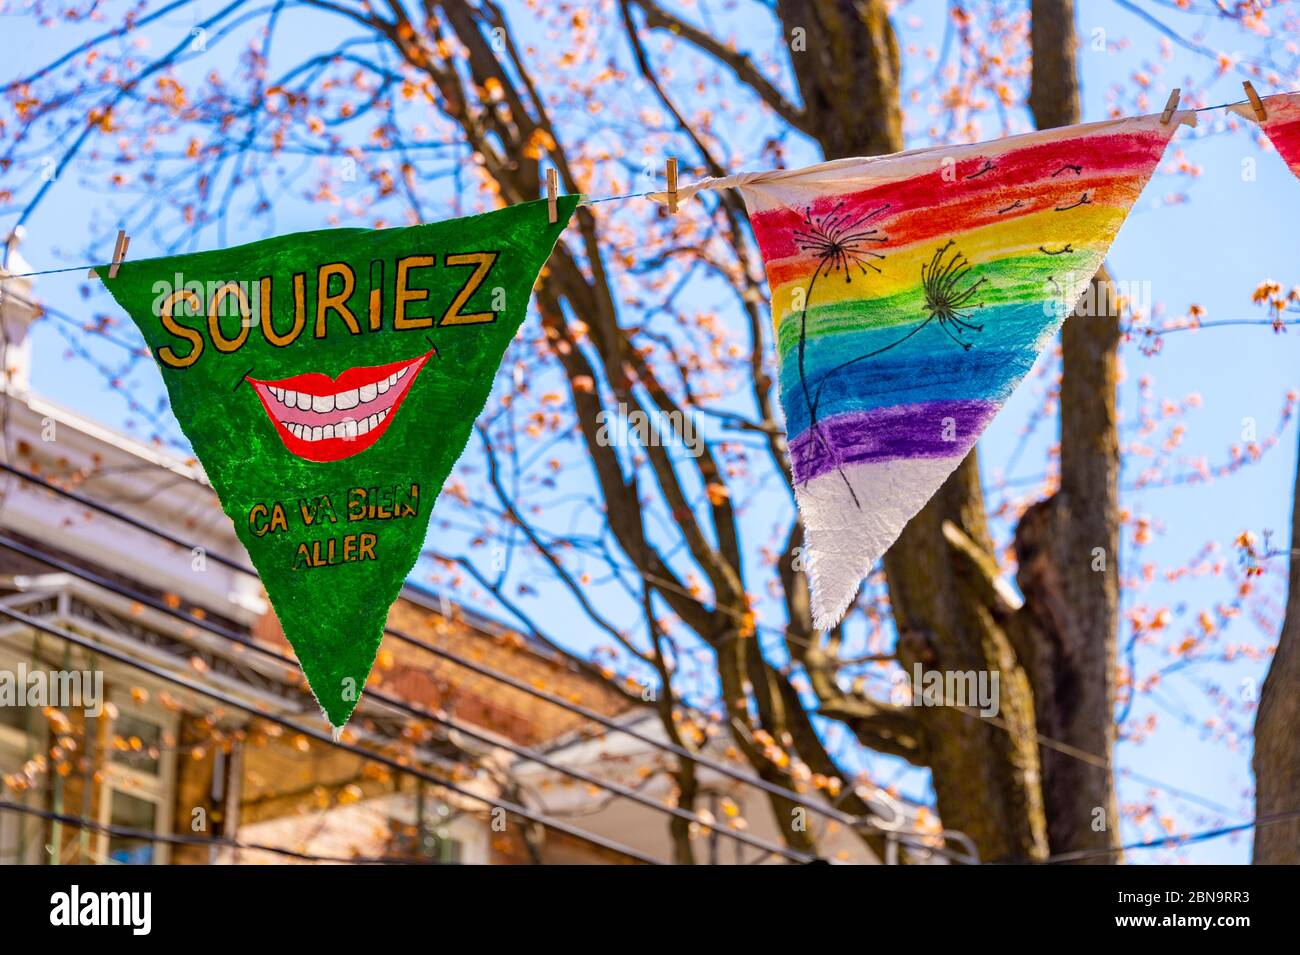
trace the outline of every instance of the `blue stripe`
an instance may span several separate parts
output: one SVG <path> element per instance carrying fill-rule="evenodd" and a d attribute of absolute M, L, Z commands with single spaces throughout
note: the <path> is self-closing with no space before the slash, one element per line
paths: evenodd
<path fill-rule="evenodd" d="M 983 332 L 961 331 L 973 347 L 965 352 L 935 320 L 893 348 L 834 371 L 822 389 L 817 415 L 822 421 L 837 415 L 905 404 L 966 400 L 1003 401 L 1037 360 L 1039 336 L 1055 333 L 1058 323 L 1045 314 L 1042 301 L 1021 304 L 980 310 L 973 318 L 984 326 Z M 809 342 L 804 360 L 810 395 L 815 397 L 821 380 L 832 370 L 858 355 L 865 355 L 896 342 L 912 328 L 895 327 L 818 338 Z M 780 371 L 782 403 L 787 419 L 787 433 L 794 437 L 806 429 L 810 420 L 800 382 L 797 347 L 784 357 Z"/>

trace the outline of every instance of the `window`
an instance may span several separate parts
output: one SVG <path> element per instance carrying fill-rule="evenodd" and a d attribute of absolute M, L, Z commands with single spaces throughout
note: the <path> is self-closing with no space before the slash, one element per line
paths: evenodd
<path fill-rule="evenodd" d="M 425 829 L 415 852 L 420 857 L 435 862 L 446 864 L 458 864 L 461 860 L 461 843 L 455 839 L 444 829 Z"/>
<path fill-rule="evenodd" d="M 464 851 L 463 843 L 452 835 L 449 828 L 453 820 L 451 808 L 444 803 L 426 801 L 423 812 L 417 807 L 416 820 L 412 825 L 395 818 L 389 821 L 391 853 L 401 857 L 413 858 L 440 864 L 461 864 Z"/>
<path fill-rule="evenodd" d="M 112 826 L 148 831 L 157 831 L 158 806 L 153 802 L 119 791 L 114 791 L 111 796 L 109 821 Z M 147 840 L 123 835 L 111 834 L 108 840 L 108 857 L 114 862 L 122 864 L 153 864 L 155 843 Z"/>
<path fill-rule="evenodd" d="M 35 722 L 40 715 L 33 706 L 0 706 L 0 727 L 6 728 L 21 734 L 26 734 L 32 728 L 40 725 Z"/>
<path fill-rule="evenodd" d="M 462 857 L 462 843 L 451 836 L 445 827 L 422 828 L 404 825 L 394 820 L 390 822 L 391 838 L 389 851 L 392 855 L 403 858 L 411 858 L 441 864 L 460 864 Z"/>
<path fill-rule="evenodd" d="M 48 724 L 39 706 L 0 705 L 0 777 L 20 772 L 29 758 L 47 750 Z M 43 820 L 36 816 L 14 811 L 0 812 L 0 865 L 40 863 L 43 852 Z M 34 808 L 41 807 L 45 792 L 34 789 L 18 793 L 1 788 L 6 799 Z M 34 666 L 29 657 L 8 656 L 7 648 L 0 648 L 0 670 L 15 675 L 23 665 L 30 669 Z"/>
<path fill-rule="evenodd" d="M 161 751 L 163 747 L 163 727 L 159 724 L 132 714 L 122 713 L 113 722 L 111 730 L 113 735 L 111 761 L 155 778 L 159 773 Z"/>
<path fill-rule="evenodd" d="M 102 824 L 129 829 L 165 833 L 171 832 L 175 765 L 175 752 L 178 717 L 160 707 L 143 705 L 116 693 L 109 693 L 115 712 L 107 728 L 108 757 L 101 790 L 98 818 Z M 170 846 L 137 837 L 105 833 L 99 839 L 99 853 L 109 864 L 167 864 Z"/>

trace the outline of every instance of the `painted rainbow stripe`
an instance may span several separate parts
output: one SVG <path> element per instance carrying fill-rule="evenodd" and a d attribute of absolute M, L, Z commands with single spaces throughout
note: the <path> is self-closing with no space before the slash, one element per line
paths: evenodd
<path fill-rule="evenodd" d="M 817 625 L 824 628 L 839 620 L 871 567 L 964 456 L 1051 339 L 1097 269 L 1178 125 L 1194 118 L 1182 112 L 1166 126 L 1157 115 L 1051 130 L 984 144 L 909 152 L 875 159 L 843 160 L 797 171 L 745 176 L 741 184 L 766 267 L 776 332 L 781 400 L 786 417 L 797 501 L 804 521 Z"/>
<path fill-rule="evenodd" d="M 1300 94 L 1277 94 L 1263 99 L 1267 119 L 1258 124 L 1296 177 L 1300 177 Z M 1247 104 L 1238 104 L 1233 109 L 1251 119 L 1255 119 L 1253 109 Z"/>

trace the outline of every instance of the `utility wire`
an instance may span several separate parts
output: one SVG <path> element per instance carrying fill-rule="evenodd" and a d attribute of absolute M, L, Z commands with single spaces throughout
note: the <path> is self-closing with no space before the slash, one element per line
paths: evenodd
<path fill-rule="evenodd" d="M 36 817 L 122 838 L 174 845 L 229 848 L 234 850 L 267 852 L 303 861 L 371 865 L 404 864 L 430 864 L 423 861 L 393 857 L 348 857 L 311 854 L 281 847 L 245 842 L 219 837 L 204 837 L 165 833 L 101 823 L 84 817 L 52 811 L 0 799 L 0 812 L 8 811 Z"/>
<path fill-rule="evenodd" d="M 706 767 L 739 782 L 754 786 L 770 794 L 793 800 L 811 812 L 855 828 L 863 824 L 863 820 L 848 813 L 808 800 L 806 796 L 726 764 L 692 752 L 673 743 L 653 738 L 598 712 L 571 701 L 399 630 L 385 627 L 384 633 L 471 671 L 569 711 L 613 731 L 625 734 L 655 748 Z M 78 504 L 97 511 L 191 552 L 197 546 L 103 503 L 59 486 L 0 461 L 0 470 L 41 487 Z M 235 571 L 257 577 L 256 571 L 239 562 L 203 548 L 204 556 Z"/>
<path fill-rule="evenodd" d="M 652 865 L 660 864 L 658 860 L 640 851 L 570 825 L 505 799 L 486 797 L 388 756 L 342 740 L 334 740 L 331 734 L 300 725 L 285 717 L 240 701 L 228 694 L 174 674 L 69 631 L 49 625 L 36 618 L 0 604 L 0 615 L 96 654 L 216 701 L 231 708 L 340 749 L 367 760 L 379 763 L 400 774 L 409 774 L 491 809 L 500 808 L 511 814 L 594 846 Z"/>
<path fill-rule="evenodd" d="M 89 270 L 104 267 L 105 263 L 90 263 L 81 265 L 19 273 L 8 273 L 0 274 L 0 280 L 11 278 L 26 278 Z M 609 202 L 648 198 L 665 194 L 664 190 L 624 194 L 599 197 L 580 196 L 580 205 L 592 205 Z M 1190 108 L 1185 111 L 1198 113 L 1226 109 L 1232 106 L 1250 104 L 1249 99 L 1196 108 Z M 1272 93 L 1267 96 L 1287 96 L 1299 91 L 1286 91 L 1278 93 Z M 693 191 L 695 186 L 686 186 L 681 191 Z M 146 262 L 151 260 L 143 259 L 135 262 Z M 938 149 L 943 147 L 937 146 L 932 148 Z M 545 200 L 532 200 L 540 202 Z"/>
<path fill-rule="evenodd" d="M 502 741 L 489 738 L 455 722 L 440 717 L 371 690 L 370 696 L 379 702 L 399 709 L 418 718 L 430 720 L 454 730 L 493 745 L 502 745 Z M 584 780 L 627 798 L 633 799 L 659 811 L 668 811 L 704 825 L 709 825 L 690 813 L 675 807 L 663 806 L 633 790 L 615 783 L 609 783 L 590 777 Z M 559 766 L 548 760 L 542 754 L 509 744 L 502 747 L 524 758 L 532 759 L 540 764 L 577 778 L 584 778 L 580 772 Z M 101 263 L 32 271 L 23 273 L 4 273 L 0 279 L 17 278 L 27 278 L 47 275 L 62 274 L 101 267 Z M 209 626 L 200 624 L 200 629 L 225 637 L 241 645 L 255 649 L 282 663 L 291 664 L 292 661 L 252 642 L 248 642 L 229 632 L 221 632 Z M 583 197 L 580 203 L 586 205 L 639 198 L 647 198 L 657 194 L 648 192 L 599 197 Z M 775 847 L 732 830 L 709 827 L 732 838 L 737 838 L 770 852 L 774 851 L 786 854 L 780 847 Z M 179 546 L 186 546 L 184 542 L 166 533 L 145 526 L 140 522 L 129 520 L 134 525 L 157 535 Z M 7 545 L 25 552 L 34 559 L 41 560 L 54 566 L 59 566 L 47 556 L 43 556 L 27 551 L 15 542 L 0 538 Z M 122 595 L 154 604 L 154 602 L 138 594 L 132 595 L 123 593 L 108 582 L 101 580 L 94 582 Z M 253 573 L 250 569 L 214 554 L 208 556 L 236 570 L 247 573 Z M 1091 762 L 1098 758 L 1090 754 L 1076 754 L 1065 749 L 1065 744 L 1057 744 L 1054 748 L 1087 762 Z M 1230 104 L 1226 103 L 1192 109 L 1196 113 L 1223 109 L 1238 103 L 1248 103 L 1248 100 Z M 743 781 L 765 788 L 769 785 L 757 777 L 750 777 L 746 774 L 739 774 L 746 777 Z M 76 499 L 81 497 L 59 489 L 43 481 L 39 481 L 48 488 Z M 29 478 L 6 463 L 0 463 L 3 469 L 24 478 Z M 80 571 L 69 566 L 62 566 L 66 571 L 87 579 L 91 578 Z M 412 638 L 404 638 L 436 654 L 436 649 Z M 683 750 L 678 755 L 703 763 L 700 758 Z M 79 502 L 99 509 L 108 510 L 86 499 L 80 499 Z M 661 749 L 672 747 L 669 751 L 681 749 L 670 744 L 661 744 L 656 741 L 653 745 L 658 745 Z M 859 821 L 854 817 L 841 814 L 847 816 L 846 822 L 851 825 L 856 825 Z M 170 609 L 160 604 L 154 607 L 163 613 L 171 613 Z M 1051 745 L 1057 743 L 1040 735 L 1039 742 Z M 182 614 L 171 614 L 185 620 L 192 625 L 196 622 Z M 406 636 L 386 629 L 386 632 L 402 639 Z M 801 799 L 797 794 L 786 790 L 781 795 L 791 795 Z M 114 513 L 113 515 L 126 520 L 125 515 Z M 808 806 L 821 813 L 821 807 Z M 502 675 L 493 673 L 492 676 L 499 679 Z M 628 732 L 625 728 L 614 726 L 621 731 Z M 1289 95 L 1285 93 L 1269 95 Z M 737 774 L 729 773 L 734 778 Z M 639 734 L 629 733 L 635 737 Z M 466 664 L 457 660 L 462 665 Z M 445 656 L 449 654 L 438 654 Z"/>
<path fill-rule="evenodd" d="M 717 771 L 736 781 L 755 786 L 770 794 L 791 799 L 814 813 L 852 827 L 859 828 L 872 822 L 810 800 L 805 796 L 727 765 L 693 753 L 675 744 L 650 737 L 599 713 L 452 652 L 394 629 L 386 628 L 384 633 L 478 674 L 545 701 L 658 749 Z M 188 551 L 197 546 L 105 504 L 52 483 L 0 460 L 0 470 L 42 487 L 67 499 L 121 521 Z M 1105 766 L 1105 761 L 1100 757 L 1037 732 L 1037 743 L 1092 766 Z M 1173 792 L 1183 793 L 1184 797 L 1223 812 L 1222 808 L 1195 794 L 1186 793 L 1156 779 L 1130 771 L 1123 773 L 1142 783 Z M 233 570 L 256 577 L 256 572 L 242 563 L 204 549 L 205 556 Z M 1001 719 L 984 717 L 966 707 L 954 707 L 966 717 L 984 720 L 1010 734 L 1012 729 Z M 186 617 L 186 622 L 193 624 L 194 619 Z"/>
<path fill-rule="evenodd" d="M 1161 838 L 1136 842 L 1113 849 L 1080 850 L 1051 856 L 1043 861 L 1047 863 L 1073 862 L 1086 859 L 1113 855 L 1132 850 L 1156 848 L 1173 848 L 1208 841 L 1238 832 L 1300 818 L 1300 809 L 1257 817 L 1244 823 L 1186 834 L 1177 834 Z"/>
<path fill-rule="evenodd" d="M 397 710 L 418 720 L 432 722 L 489 746 L 504 749 L 521 758 L 535 762 L 557 772 L 633 801 L 653 810 L 680 818 L 752 847 L 802 863 L 813 861 L 815 856 L 775 844 L 736 829 L 710 822 L 685 809 L 663 804 L 632 788 L 556 762 L 542 753 L 504 738 L 491 736 L 453 718 L 418 707 L 374 689 L 367 689 L 366 696 L 373 701 Z M 0 546 L 79 578 L 127 599 L 137 602 L 207 633 L 221 637 L 288 667 L 297 667 L 296 661 L 222 626 L 192 616 L 149 595 L 126 588 L 88 570 L 0 534 Z"/>

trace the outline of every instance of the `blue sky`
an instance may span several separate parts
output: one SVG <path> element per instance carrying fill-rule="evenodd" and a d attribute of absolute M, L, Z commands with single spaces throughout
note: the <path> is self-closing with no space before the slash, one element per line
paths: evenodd
<path fill-rule="evenodd" d="M 1138 284 L 1175 316 L 1194 303 L 1206 308 L 1207 320 L 1257 318 L 1249 293 L 1265 278 L 1300 285 L 1293 235 L 1300 212 L 1300 184 L 1273 153 L 1259 150 L 1250 123 L 1231 132 L 1221 112 L 1201 112 L 1199 130 L 1181 129 L 1165 159 L 1183 149 L 1200 177 L 1156 176 L 1111 250 L 1109 264 L 1116 279 Z M 1181 454 L 1222 461 L 1251 418 L 1262 437 L 1275 427 L 1285 391 L 1296 386 L 1300 330 L 1280 336 L 1263 327 L 1235 327 L 1169 335 L 1158 358 L 1143 357 L 1135 347 L 1125 348 L 1121 405 L 1126 423 L 1135 419 L 1139 378 L 1150 375 L 1155 396 L 1178 401 L 1195 392 L 1203 401 L 1186 419 L 1188 434 Z M 1155 695 L 1138 703 L 1131 717 L 1158 716 L 1158 728 L 1150 740 L 1119 745 L 1120 768 L 1160 780 L 1231 812 L 1208 809 L 1195 799 L 1160 795 L 1157 803 L 1185 830 L 1248 819 L 1252 811 L 1249 739 L 1233 747 L 1209 738 L 1201 724 L 1216 711 L 1206 699 L 1207 686 L 1239 697 L 1263 677 L 1261 664 L 1211 664 L 1166 678 Z M 1153 542 L 1124 560 L 1181 565 L 1210 540 L 1232 561 L 1232 540 L 1244 530 L 1274 530 L 1284 545 L 1296 458 L 1294 423 L 1263 461 L 1215 484 L 1124 493 L 1123 506 L 1159 521 Z M 1113 87 L 1157 57 L 1157 33 L 1114 0 L 1084 0 L 1078 5 L 1085 120 L 1106 118 Z M 74 168 L 61 176 L 48 201 L 30 223 L 22 253 L 38 270 L 83 262 L 87 235 L 111 228 L 115 213 L 104 192 Z M 101 375 L 64 359 L 69 331 L 51 320 L 34 331 L 34 387 L 41 394 L 119 428 L 131 417 L 120 398 L 106 393 Z M 1159 108 L 1169 86 L 1181 85 L 1214 104 L 1242 99 L 1238 77 L 1230 73 L 1215 80 L 1213 63 L 1177 49 L 1150 94 Z M 1027 415 L 1040 401 L 1044 378 L 1031 377 L 980 441 L 987 479 L 1012 455 Z M 1213 599 L 1228 599 L 1223 582 L 1156 585 L 1133 600 L 1178 608 L 1170 640 Z M 34 65 L 68 44 L 74 29 L 34 30 L 24 19 L 4 18 L 11 43 L 6 73 Z M 40 278 L 35 288 L 46 303 L 79 317 L 116 308 L 98 289 L 82 299 L 83 273 Z M 902 45 L 940 45 L 942 37 L 941 3 L 926 0 L 900 5 L 895 17 Z M 1208 23 L 1205 44 L 1250 53 L 1253 40 L 1234 28 L 1163 11 L 1187 33 Z M 1249 835 L 1192 846 L 1177 856 L 1199 862 L 1247 862 Z M 286 199 L 275 229 L 286 232 L 323 226 L 321 207 Z M 1027 478 L 1042 473 L 1045 447 L 1055 439 L 1055 423 L 1038 429 L 1012 477 Z M 161 391 L 156 371 L 145 364 L 130 377 L 131 387 L 149 404 Z M 178 41 L 188 33 L 194 20 L 187 14 L 158 28 L 157 49 Z M 910 145 L 926 145 L 924 131 L 933 120 L 924 101 L 909 113 Z M 739 33 L 740 44 L 761 54 L 772 50 L 778 38 L 766 30 Z M 922 85 L 930 69 L 916 57 L 905 56 L 905 86 Z M 1261 645 L 1268 640 L 1247 620 L 1233 623 L 1232 639 Z M 1147 784 L 1124 778 L 1120 801 L 1144 801 Z M 122 354 L 103 343 L 85 342 L 93 354 L 115 366 Z M 233 223 L 228 242 L 261 237 L 260 228 Z M 132 257 L 159 254 L 146 237 L 133 239 Z M 818 158 L 809 145 L 793 143 L 791 163 Z M 563 612 L 552 594 L 540 594 L 533 606 L 552 613 Z M 1161 663 L 1155 653 L 1138 652 L 1139 676 Z M 573 648 L 583 651 L 597 638 L 580 630 L 570 634 Z M 914 773 L 903 776 L 908 791 L 923 796 L 924 780 Z M 1135 853 L 1134 862 L 1174 858 L 1167 852 Z M 1019 129 L 1030 127 L 1024 110 L 1009 111 Z M 739 16 L 718 8 L 714 15 L 724 25 Z M 1166 196 L 1186 191 L 1190 202 L 1170 204 Z M 986 138 L 1000 132 L 991 115 L 986 121 Z M 1141 464 L 1126 465 L 1125 480 L 1133 481 Z M 1247 161 L 1256 163 L 1254 179 L 1242 175 Z M 1093 48 L 1099 29 L 1107 49 Z M 515 17 L 526 38 L 534 29 Z M 1264 586 L 1281 597 L 1273 577 Z M 1128 827 L 1129 839 L 1146 831 Z M 757 150 L 749 160 L 761 168 Z"/>

